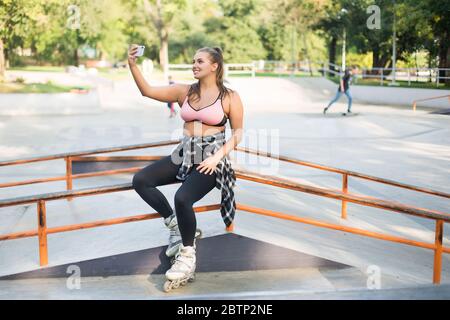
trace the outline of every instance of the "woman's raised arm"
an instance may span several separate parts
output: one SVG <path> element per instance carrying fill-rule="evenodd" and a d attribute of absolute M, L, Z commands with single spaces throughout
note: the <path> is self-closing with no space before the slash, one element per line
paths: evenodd
<path fill-rule="evenodd" d="M 135 55 L 137 51 L 138 45 L 132 45 L 128 53 L 128 63 L 133 77 L 142 95 L 162 102 L 175 102 L 179 101 L 179 97 L 183 95 L 189 86 L 184 84 L 175 84 L 164 86 L 150 86 L 143 76 L 138 67 L 136 63 L 137 58 Z"/>

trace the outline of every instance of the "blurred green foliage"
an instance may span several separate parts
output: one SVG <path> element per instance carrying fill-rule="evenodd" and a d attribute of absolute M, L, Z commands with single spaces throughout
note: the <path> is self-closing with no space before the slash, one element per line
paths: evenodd
<path fill-rule="evenodd" d="M 349 64 L 356 64 L 363 67 L 389 67 L 392 62 L 392 32 L 394 12 L 397 20 L 397 55 L 401 65 L 416 66 L 449 66 L 450 18 L 450 2 L 429 0 L 303 0 L 199 0 L 52 0 L 0 0 L 0 54 L 7 67 L 26 65 L 76 65 L 86 60 L 107 60 L 113 63 L 126 60 L 129 43 L 140 43 L 146 46 L 145 56 L 159 64 L 164 56 L 163 47 L 167 43 L 169 63 L 189 63 L 197 49 L 206 46 L 220 46 L 223 50 L 226 63 L 247 62 L 260 59 L 271 60 L 305 60 L 338 62 L 344 29 L 347 33 L 347 45 Z M 365 9 L 374 4 L 380 8 L 381 29 L 370 30 L 367 26 L 368 13 Z M 0 56 L 0 73 L 2 68 L 2 58 Z"/>

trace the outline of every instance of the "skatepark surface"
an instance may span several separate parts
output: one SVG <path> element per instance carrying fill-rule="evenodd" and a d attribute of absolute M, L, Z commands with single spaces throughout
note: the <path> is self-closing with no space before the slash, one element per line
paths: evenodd
<path fill-rule="evenodd" d="M 0 241 L 0 299 L 260 299 L 365 299 L 450 298 L 450 255 L 443 254 L 441 286 L 432 286 L 433 251 L 249 213 L 237 210 L 233 234 L 226 232 L 219 210 L 197 214 L 198 226 L 204 232 L 199 244 L 199 261 L 196 281 L 168 294 L 163 292 L 164 270 L 169 267 L 163 253 L 169 235 L 160 219 L 48 235 L 49 266 L 40 268 L 37 237 Z M 413 113 L 411 105 L 399 106 L 373 105 L 355 100 L 352 109 L 357 115 L 348 118 L 341 115 L 346 109 L 345 96 L 323 116 L 322 110 L 333 96 L 335 84 L 323 78 L 231 78 L 229 86 L 238 90 L 244 105 L 244 138 L 240 145 L 302 160 L 450 193 L 450 116 L 431 112 L 436 109 L 420 108 Z M 182 123 L 180 116 L 170 119 L 168 109 L 164 103 L 142 97 L 132 81 L 119 81 L 112 87 L 99 88 L 102 110 L 99 114 L 28 116 L 0 116 L 0 159 L 5 160 L 108 147 L 147 143 L 180 138 Z M 235 192 L 237 202 L 293 215 L 434 243 L 435 221 L 348 203 L 348 220 L 340 219 L 341 201 L 242 180 L 238 180 Z M 47 202 L 47 226 L 51 227 L 154 212 L 134 191 L 121 192 Z M 313 186 L 338 189 L 342 187 L 341 175 L 232 151 L 234 167 L 285 178 Z M 449 213 L 448 199 L 433 196 L 350 177 L 348 191 L 356 193 Z M 65 164 L 63 159 L 23 165 L 0 167 L 0 180 L 6 182 L 65 175 Z M 0 235 L 36 229 L 36 204 L 0 208 Z M 65 181 L 0 189 L 0 199 L 65 190 Z M 73 189 L 110 185 L 131 182 L 132 173 L 73 180 Z M 136 150 L 104 155 L 167 155 L 174 146 Z M 70 266 L 77 266 L 81 273 L 81 289 L 69 289 Z M 381 283 L 377 290 L 369 290 L 370 271 L 374 268 L 380 271 Z M 215 189 L 195 205 L 217 204 L 220 199 L 219 190 Z M 171 204 L 178 185 L 159 187 Z M 444 245 L 450 246 L 448 228 L 444 227 Z"/>

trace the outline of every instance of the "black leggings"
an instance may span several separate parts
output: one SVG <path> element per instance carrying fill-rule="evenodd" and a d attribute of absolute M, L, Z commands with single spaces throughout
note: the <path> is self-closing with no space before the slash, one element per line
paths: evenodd
<path fill-rule="evenodd" d="M 201 199 L 216 186 L 216 175 L 214 172 L 212 175 L 201 173 L 197 170 L 198 164 L 194 164 L 192 170 L 175 194 L 174 200 L 178 224 L 184 246 L 193 246 L 196 228 L 196 219 L 193 207 L 194 203 Z M 181 181 L 175 178 L 181 165 L 177 165 L 173 163 L 169 155 L 143 168 L 135 174 L 132 181 L 133 187 L 140 197 L 163 217 L 167 218 L 173 213 L 172 209 L 166 198 L 156 187 Z"/>

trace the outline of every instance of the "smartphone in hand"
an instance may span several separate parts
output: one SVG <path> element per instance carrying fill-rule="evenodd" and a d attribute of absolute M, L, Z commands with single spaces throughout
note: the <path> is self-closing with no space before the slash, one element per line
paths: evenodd
<path fill-rule="evenodd" d="M 135 57 L 143 56 L 145 48 L 145 46 L 141 45 L 137 47 L 139 48 L 138 49 L 135 55 Z"/>

